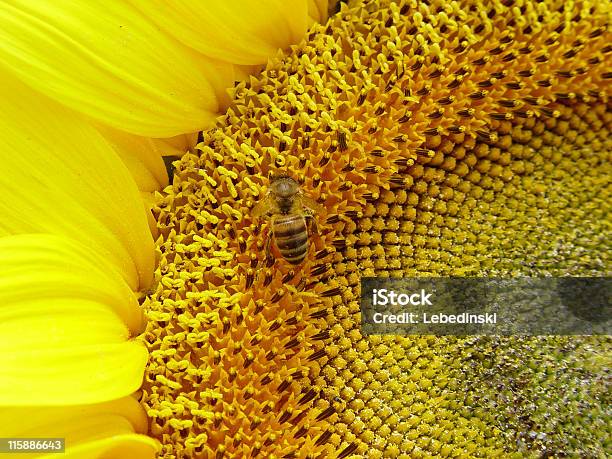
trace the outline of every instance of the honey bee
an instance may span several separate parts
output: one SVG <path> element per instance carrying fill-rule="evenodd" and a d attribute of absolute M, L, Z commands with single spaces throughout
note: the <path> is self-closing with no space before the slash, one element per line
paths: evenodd
<path fill-rule="evenodd" d="M 269 188 L 263 200 L 256 204 L 252 213 L 254 217 L 265 216 L 270 217 L 271 225 L 271 235 L 268 234 L 266 245 L 266 254 L 268 258 L 272 255 L 271 246 L 273 239 L 283 258 L 292 265 L 298 265 L 304 260 L 308 251 L 310 233 L 318 231 L 314 215 L 319 206 L 315 201 L 305 195 L 296 181 L 287 175 L 280 175 L 272 178 Z"/>

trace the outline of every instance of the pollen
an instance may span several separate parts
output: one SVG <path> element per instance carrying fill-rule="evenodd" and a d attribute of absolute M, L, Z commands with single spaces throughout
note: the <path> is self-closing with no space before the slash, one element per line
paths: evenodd
<path fill-rule="evenodd" d="M 463 1 L 377 1 L 346 5 L 325 24 L 313 25 L 306 39 L 286 54 L 270 60 L 262 74 L 234 87 L 231 106 L 213 129 L 202 132 L 198 147 L 176 163 L 173 184 L 158 194 L 154 214 L 159 232 L 157 286 L 143 301 L 149 321 L 144 337 L 151 354 L 141 397 L 150 419 L 150 433 L 162 442 L 164 457 L 245 458 L 508 457 L 514 453 L 604 455 L 605 423 L 583 426 L 580 419 L 605 417 L 601 400 L 604 362 L 596 357 L 610 351 L 610 342 L 593 338 L 485 338 L 365 336 L 360 332 L 360 277 L 607 275 L 609 228 L 611 121 L 608 103 L 610 55 L 607 2 Z M 273 176 L 291 175 L 320 207 L 306 260 L 294 267 L 278 256 L 266 258 L 265 241 L 270 235 L 270 222 L 252 216 L 252 209 L 263 198 Z M 540 386 L 559 398 L 541 397 Z"/>

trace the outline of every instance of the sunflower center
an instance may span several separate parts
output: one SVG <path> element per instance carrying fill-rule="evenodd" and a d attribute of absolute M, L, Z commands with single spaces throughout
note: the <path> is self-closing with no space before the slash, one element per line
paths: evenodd
<path fill-rule="evenodd" d="M 492 385 L 476 400 L 468 387 L 486 380 L 487 355 L 500 348 L 493 362 L 499 366 L 499 384 L 506 384 L 517 375 L 534 382 L 558 368 L 552 365 L 513 372 L 502 366 L 504 361 L 517 365 L 535 361 L 511 353 L 515 342 L 526 354 L 529 341 L 464 340 L 429 337 L 364 337 L 360 331 L 358 295 L 361 276 L 470 275 L 603 275 L 608 265 L 601 235 L 607 234 L 606 208 L 609 197 L 609 125 L 604 58 L 610 51 L 605 32 L 606 12 L 595 5 L 575 12 L 527 1 L 523 8 L 494 4 L 403 1 L 398 4 L 382 1 L 344 10 L 325 25 L 313 27 L 307 41 L 282 58 L 271 61 L 263 75 L 236 87 L 232 106 L 217 128 L 203 133 L 203 143 L 179 162 L 171 190 L 156 206 L 161 257 L 158 289 L 147 301 L 149 324 L 145 338 L 152 354 L 142 398 L 151 419 L 151 432 L 164 443 L 164 452 L 209 457 L 336 457 L 401 457 L 475 455 L 489 456 L 515 451 L 517 437 L 537 448 L 565 448 L 564 439 L 582 434 L 586 446 L 598 433 L 572 423 L 581 409 L 553 415 L 563 420 L 547 438 L 522 436 L 537 420 L 522 410 L 510 411 L 521 399 L 499 399 Z M 262 200 L 271 176 L 289 173 L 323 209 L 315 216 L 321 232 L 311 236 L 310 250 L 303 264 L 292 266 L 280 258 L 265 261 L 265 239 L 271 222 L 252 216 L 253 205 Z M 591 346 L 572 346 L 573 385 L 590 349 L 607 346 L 596 339 Z M 560 340 L 535 340 L 543 355 L 554 356 Z M 504 405 L 505 432 L 500 432 L 500 420 L 482 407 Z M 594 401 L 601 386 L 597 385 L 582 398 Z"/>

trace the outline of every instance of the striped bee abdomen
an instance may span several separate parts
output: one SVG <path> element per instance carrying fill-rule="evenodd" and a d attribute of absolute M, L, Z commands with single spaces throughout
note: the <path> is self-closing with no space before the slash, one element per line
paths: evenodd
<path fill-rule="evenodd" d="M 308 232 L 305 218 L 301 215 L 275 215 L 272 221 L 272 228 L 276 244 L 282 256 L 291 264 L 296 265 L 302 262 L 306 256 L 308 249 Z"/>

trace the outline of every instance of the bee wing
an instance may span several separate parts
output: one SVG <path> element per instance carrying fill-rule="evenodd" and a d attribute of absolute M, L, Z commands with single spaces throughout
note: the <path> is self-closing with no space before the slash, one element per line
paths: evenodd
<path fill-rule="evenodd" d="M 300 199 L 302 206 L 303 206 L 311 210 L 315 213 L 320 213 L 322 210 L 322 206 L 317 202 L 313 199 L 303 194 L 300 194 Z"/>
<path fill-rule="evenodd" d="M 271 198 L 268 193 L 263 200 L 258 202 L 253 208 L 250 214 L 255 217 L 259 217 L 268 213 L 271 208 L 273 203 Z"/>

